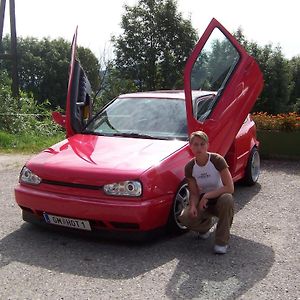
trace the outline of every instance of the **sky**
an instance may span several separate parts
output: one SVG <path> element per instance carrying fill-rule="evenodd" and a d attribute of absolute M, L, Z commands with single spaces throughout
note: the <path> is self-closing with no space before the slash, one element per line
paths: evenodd
<path fill-rule="evenodd" d="M 78 44 L 91 49 L 98 58 L 112 55 L 112 45 L 109 41 L 113 35 L 117 36 L 122 33 L 120 25 L 121 17 L 124 13 L 124 4 L 131 6 L 137 4 L 137 0 L 34 0 L 15 0 L 17 35 L 23 37 L 30 36 L 38 38 L 47 37 L 53 39 L 60 37 L 70 41 L 78 24 Z M 197 30 L 199 37 L 203 32 L 210 21 L 214 16 L 230 33 L 241 27 L 247 39 L 257 42 L 261 46 L 271 43 L 275 46 L 280 45 L 285 56 L 289 59 L 300 54 L 299 22 L 297 21 L 300 9 L 300 0 L 253 0 L 249 1 L 235 0 L 177 0 L 178 11 L 182 13 L 183 17 L 191 19 L 193 27 Z M 9 33 L 9 0 L 7 0 L 4 33 Z"/>

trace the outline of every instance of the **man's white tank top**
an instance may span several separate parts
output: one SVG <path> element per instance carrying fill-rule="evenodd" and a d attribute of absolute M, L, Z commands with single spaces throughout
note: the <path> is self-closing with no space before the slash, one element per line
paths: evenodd
<path fill-rule="evenodd" d="M 216 189 L 223 186 L 222 180 L 219 172 L 228 167 L 227 163 L 223 157 L 216 153 L 208 153 L 209 157 L 206 165 L 202 166 L 198 165 L 195 158 L 188 163 L 185 168 L 185 174 L 187 178 L 191 178 L 191 177 L 195 178 L 200 193 L 205 193 Z"/>

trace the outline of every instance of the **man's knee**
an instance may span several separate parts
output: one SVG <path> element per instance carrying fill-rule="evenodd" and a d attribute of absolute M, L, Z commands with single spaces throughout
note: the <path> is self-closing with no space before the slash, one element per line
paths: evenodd
<path fill-rule="evenodd" d="M 217 203 L 218 206 L 223 209 L 233 209 L 234 207 L 234 200 L 232 194 L 226 193 L 224 194 L 223 194 L 218 198 Z"/>

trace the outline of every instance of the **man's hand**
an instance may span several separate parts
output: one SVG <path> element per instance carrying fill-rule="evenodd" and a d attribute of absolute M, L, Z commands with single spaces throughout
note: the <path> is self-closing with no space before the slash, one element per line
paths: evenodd
<path fill-rule="evenodd" d="M 208 199 L 203 196 L 200 201 L 199 204 L 199 206 L 200 210 L 204 210 L 208 207 L 207 206 Z"/>
<path fill-rule="evenodd" d="M 191 218 L 196 218 L 198 214 L 197 209 L 194 203 L 193 203 L 190 205 L 189 214 Z"/>

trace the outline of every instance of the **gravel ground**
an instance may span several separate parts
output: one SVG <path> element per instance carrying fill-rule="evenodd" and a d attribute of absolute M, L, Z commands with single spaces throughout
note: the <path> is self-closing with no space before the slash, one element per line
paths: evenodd
<path fill-rule="evenodd" d="M 192 232 L 176 237 L 165 236 L 154 241 L 141 244 L 128 242 L 88 239 L 68 234 L 64 234 L 43 229 L 24 223 L 21 218 L 20 210 L 14 201 L 13 188 L 17 182 L 19 170 L 29 156 L 0 154 L 0 175 L 2 179 L 0 183 L 0 239 L 0 299 L 227 299 L 300 299 L 299 223 L 300 191 L 300 162 L 278 161 L 262 161 L 262 171 L 259 183 L 252 187 L 236 186 L 235 196 L 236 202 L 236 213 L 232 230 L 230 250 L 225 256 L 212 255 L 213 237 L 205 241 L 196 240 Z"/>

